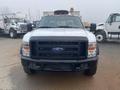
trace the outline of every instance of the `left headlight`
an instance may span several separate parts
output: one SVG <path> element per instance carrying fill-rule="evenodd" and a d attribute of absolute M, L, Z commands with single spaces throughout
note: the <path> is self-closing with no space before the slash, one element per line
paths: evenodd
<path fill-rule="evenodd" d="M 95 57 L 96 55 L 96 50 L 97 46 L 96 43 L 89 43 L 88 48 L 88 58 Z"/>
<path fill-rule="evenodd" d="M 22 45 L 21 52 L 22 50 L 22 55 L 28 57 L 30 56 L 30 47 L 28 42 L 23 42 Z"/>

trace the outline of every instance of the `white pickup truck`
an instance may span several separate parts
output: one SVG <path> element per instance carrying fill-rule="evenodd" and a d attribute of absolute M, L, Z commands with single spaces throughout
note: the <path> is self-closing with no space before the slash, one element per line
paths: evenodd
<path fill-rule="evenodd" d="M 28 24 L 26 20 L 22 18 L 15 18 L 17 17 L 13 18 L 14 17 L 11 18 L 5 17 L 1 19 L 0 22 L 0 28 L 1 32 L 10 36 L 10 38 L 16 38 L 18 35 L 27 33 L 28 31 Z"/>
<path fill-rule="evenodd" d="M 83 25 L 79 16 L 68 15 L 69 11 L 59 10 L 54 12 L 54 15 L 43 16 L 41 20 L 39 25 L 39 29 L 34 30 L 24 35 L 20 52 L 21 56 L 21 60 L 23 67 L 24 71 L 28 74 L 33 74 L 36 70 L 45 71 L 78 71 L 83 70 L 85 75 L 92 76 L 96 73 L 97 67 L 98 56 L 99 54 L 98 46 L 97 44 L 95 35 L 85 29 Z"/>
<path fill-rule="evenodd" d="M 116 38 L 119 42 L 120 38 L 120 14 L 118 13 L 114 13 L 110 14 L 110 15 L 106 22 L 104 23 L 106 24 L 98 24 L 96 29 L 94 33 L 95 33 L 96 37 L 98 42 L 103 42 L 107 40 L 116 40 Z"/>

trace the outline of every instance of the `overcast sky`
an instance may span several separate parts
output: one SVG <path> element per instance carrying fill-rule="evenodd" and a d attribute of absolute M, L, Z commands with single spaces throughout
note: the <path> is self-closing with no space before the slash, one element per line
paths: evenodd
<path fill-rule="evenodd" d="M 35 18 L 38 18 L 40 14 L 41 16 L 42 14 L 42 12 L 45 11 L 60 9 L 68 9 L 68 11 L 70 7 L 74 7 L 76 9 L 74 10 L 79 10 L 81 14 L 82 18 L 82 19 L 87 21 L 99 23 L 104 22 L 110 13 L 116 12 L 120 12 L 120 0 L 0 0 L 0 8 L 6 7 L 11 8 L 9 9 L 13 12 L 21 12 L 25 14 L 28 14 L 28 10 L 30 10 L 31 16 Z"/>

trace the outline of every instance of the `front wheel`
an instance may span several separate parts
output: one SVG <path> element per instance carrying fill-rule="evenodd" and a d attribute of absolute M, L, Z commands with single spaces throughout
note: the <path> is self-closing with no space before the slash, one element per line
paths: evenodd
<path fill-rule="evenodd" d="M 36 72 L 35 71 L 29 68 L 24 66 L 23 68 L 24 72 L 28 75 L 32 75 Z"/>
<path fill-rule="evenodd" d="M 93 63 L 92 61 L 89 65 L 89 69 L 88 69 L 84 71 L 84 75 L 88 76 L 92 76 L 96 74 L 97 68 L 97 62 L 95 60 Z"/>
<path fill-rule="evenodd" d="M 30 62 L 27 62 L 23 60 L 22 59 L 21 63 L 23 67 L 24 72 L 28 75 L 33 75 L 35 72 L 35 70 L 34 70 L 30 68 L 29 69 L 29 64 L 28 63 Z"/>
<path fill-rule="evenodd" d="M 96 32 L 95 35 L 98 42 L 102 42 L 106 41 L 106 37 L 105 33 L 101 32 Z"/>
<path fill-rule="evenodd" d="M 10 30 L 9 34 L 10 38 L 16 38 L 17 36 L 17 34 L 15 30 Z"/>

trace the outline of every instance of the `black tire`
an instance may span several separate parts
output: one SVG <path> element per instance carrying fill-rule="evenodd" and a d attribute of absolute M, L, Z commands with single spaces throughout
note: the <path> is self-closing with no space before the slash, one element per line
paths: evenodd
<path fill-rule="evenodd" d="M 28 75 L 32 75 L 35 74 L 35 71 L 27 67 L 23 66 L 23 68 L 24 72 Z"/>
<path fill-rule="evenodd" d="M 10 29 L 10 30 L 9 34 L 10 38 L 17 38 L 17 33 L 14 29 Z"/>
<path fill-rule="evenodd" d="M 35 74 L 35 70 L 32 70 L 30 67 L 29 69 L 29 64 L 27 63 L 30 63 L 24 60 L 21 60 L 21 63 L 23 67 L 24 72 L 28 75 L 32 75 Z"/>
<path fill-rule="evenodd" d="M 90 63 L 89 64 L 89 69 L 88 69 L 84 71 L 84 75 L 88 76 L 92 76 L 96 74 L 97 68 L 97 62 L 95 61 Z"/>
<path fill-rule="evenodd" d="M 99 31 L 95 33 L 96 38 L 98 42 L 105 42 L 106 40 L 106 35 L 104 31 Z"/>

